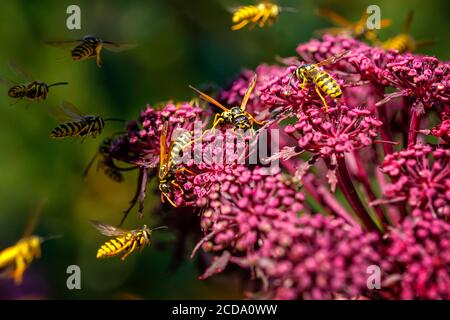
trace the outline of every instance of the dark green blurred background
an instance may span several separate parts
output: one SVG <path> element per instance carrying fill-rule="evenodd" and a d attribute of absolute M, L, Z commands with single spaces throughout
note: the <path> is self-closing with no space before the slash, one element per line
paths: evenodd
<path fill-rule="evenodd" d="M 450 2 L 446 0 L 405 1 L 280 1 L 281 6 L 295 7 L 299 12 L 282 14 L 278 22 L 270 28 L 232 32 L 230 28 L 231 18 L 227 8 L 253 1 L 200 1 L 173 0 L 133 1 L 21 1 L 1 0 L 0 5 L 0 75 L 18 80 L 8 67 L 8 60 L 14 59 L 27 68 L 35 78 L 48 82 L 69 81 L 71 85 L 52 88 L 47 101 L 39 104 L 34 103 L 26 110 L 26 102 L 12 106 L 3 86 L 0 101 L 0 249 L 12 244 L 20 238 L 29 212 L 43 199 L 49 199 L 34 233 L 44 236 L 61 234 L 64 238 L 44 243 L 42 258 L 28 270 L 23 287 L 16 288 L 8 281 L 0 280 L 0 296 L 13 298 L 28 297 L 55 298 L 117 298 L 138 297 L 154 299 L 185 298 L 242 298 L 237 281 L 219 275 L 215 280 L 203 282 L 196 279 L 200 272 L 189 258 L 174 272 L 168 269 L 172 254 L 171 250 L 159 251 L 150 246 L 140 255 L 132 255 L 122 264 L 118 259 L 96 260 L 95 255 L 98 247 L 106 238 L 98 234 L 87 221 L 92 218 L 116 224 L 134 191 L 136 178 L 135 173 L 126 174 L 126 183 L 118 184 L 93 171 L 85 182 L 82 178 L 82 172 L 102 139 L 88 139 L 82 144 L 78 141 L 52 141 L 47 136 L 56 123 L 46 112 L 47 107 L 57 105 L 63 99 L 73 103 L 85 112 L 126 119 L 134 119 L 145 105 L 171 99 L 187 99 L 192 96 L 187 84 L 214 84 L 224 86 L 244 67 L 252 68 L 262 62 L 273 62 L 274 57 L 294 55 L 297 44 L 309 40 L 316 29 L 330 26 L 327 21 L 314 15 L 314 7 L 321 6 L 333 9 L 355 21 L 369 4 L 378 4 L 382 10 L 382 18 L 392 18 L 394 26 L 382 32 L 386 37 L 400 31 L 408 9 L 415 10 L 412 32 L 417 39 L 436 39 L 438 43 L 421 51 L 449 61 L 449 22 Z M 97 68 L 93 60 L 78 62 L 62 59 L 67 51 L 42 44 L 48 39 L 76 39 L 86 34 L 93 34 L 112 41 L 140 44 L 136 49 L 120 53 L 102 52 L 103 68 Z M 71 4 L 80 5 L 82 13 L 82 31 L 66 30 L 66 7 Z M 66 287 L 66 267 L 72 264 L 80 265 L 82 272 L 82 290 L 69 291 Z M 132 228 L 141 225 L 134 211 L 125 226 Z M 170 231 L 153 234 L 158 241 L 171 241 Z M 103 136 L 118 130 L 120 126 L 109 124 Z M 157 205 L 158 198 L 149 196 L 147 208 Z M 145 222 L 152 225 L 158 224 L 147 211 Z"/>

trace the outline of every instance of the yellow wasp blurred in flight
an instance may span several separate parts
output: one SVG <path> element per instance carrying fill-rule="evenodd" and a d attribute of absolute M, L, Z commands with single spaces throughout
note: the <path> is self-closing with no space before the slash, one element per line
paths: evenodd
<path fill-rule="evenodd" d="M 9 278 L 14 280 L 15 284 L 19 285 L 22 283 L 23 275 L 26 270 L 35 259 L 40 257 L 41 253 L 41 245 L 43 241 L 50 239 L 51 238 L 43 238 L 38 236 L 30 235 L 44 206 L 44 202 L 40 202 L 37 206 L 31 213 L 29 218 L 22 238 L 15 244 L 0 251 L 0 277 Z"/>
<path fill-rule="evenodd" d="M 95 58 L 97 66 L 101 68 L 101 59 L 100 54 L 102 49 L 104 48 L 110 51 L 117 52 L 134 48 L 137 45 L 131 44 L 120 44 L 115 42 L 104 40 L 95 36 L 87 35 L 82 38 L 75 40 L 51 41 L 47 41 L 46 44 L 57 46 L 73 46 L 70 53 L 72 60 L 77 61 Z"/>

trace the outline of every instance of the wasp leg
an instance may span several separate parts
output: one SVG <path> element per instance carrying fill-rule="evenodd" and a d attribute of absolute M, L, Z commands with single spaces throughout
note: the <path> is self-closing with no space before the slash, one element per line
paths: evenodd
<path fill-rule="evenodd" d="M 211 131 L 212 135 L 213 133 L 214 135 L 215 129 L 221 122 L 223 122 L 223 119 L 220 114 L 216 114 L 214 119 L 213 124 Z"/>
<path fill-rule="evenodd" d="M 122 262 L 123 261 L 134 251 L 136 247 L 136 243 L 138 242 L 134 241 L 133 240 L 133 244 L 130 250 L 124 254 L 121 258 Z"/>
<path fill-rule="evenodd" d="M 178 207 L 167 194 L 163 194 L 164 196 L 169 202 L 172 206 L 176 208 Z"/>
<path fill-rule="evenodd" d="M 80 132 L 79 131 L 77 135 L 79 136 L 83 136 L 81 135 L 87 131 L 89 131 L 89 126 L 85 126 Z M 84 141 L 84 138 L 83 139 Z"/>
<path fill-rule="evenodd" d="M 240 22 L 241 23 L 236 24 L 231 27 L 232 30 L 235 31 L 239 30 L 245 27 L 250 21 L 248 20 L 244 20 Z"/>
<path fill-rule="evenodd" d="M 249 113 L 247 114 L 252 121 L 253 122 L 261 126 L 265 124 L 266 123 L 265 121 L 261 122 L 258 121 Z"/>
<path fill-rule="evenodd" d="M 263 16 L 261 21 L 259 22 L 259 26 L 261 27 L 265 27 L 264 26 L 267 22 L 270 17 L 270 11 L 266 11 Z"/>
<path fill-rule="evenodd" d="M 26 264 L 24 259 L 22 256 L 18 256 L 16 259 L 15 264 L 16 262 L 16 268 L 13 273 L 13 277 L 16 284 L 18 284 L 18 285 L 22 283 L 23 274 L 26 268 Z"/>
<path fill-rule="evenodd" d="M 188 169 L 184 167 L 181 168 L 176 170 L 176 172 L 180 172 L 185 171 L 193 175 L 195 174 L 195 173 Z"/>
<path fill-rule="evenodd" d="M 100 53 L 102 49 L 102 45 L 100 43 L 100 46 L 99 44 L 95 50 L 96 52 L 96 63 L 98 67 L 101 67 L 102 62 L 101 61 Z"/>
<path fill-rule="evenodd" d="M 180 189 L 182 196 L 184 193 L 184 191 L 180 185 L 174 181 L 169 182 L 174 186 Z"/>
<path fill-rule="evenodd" d="M 182 152 L 183 151 L 189 146 L 192 144 L 193 144 L 197 141 L 202 140 L 203 136 L 210 130 L 205 130 L 201 135 L 199 138 L 191 140 L 191 141 L 182 148 Z"/>
<path fill-rule="evenodd" d="M 23 98 L 19 98 L 18 100 L 17 98 L 17 101 L 9 105 L 12 106 L 20 102 Z"/>
<path fill-rule="evenodd" d="M 305 88 L 306 84 L 306 79 L 307 79 L 303 71 L 302 70 L 302 75 L 303 81 L 301 85 L 299 85 L 300 89 L 303 90 Z"/>
<path fill-rule="evenodd" d="M 328 111 L 328 106 L 324 98 L 320 92 L 319 88 L 317 87 L 319 86 L 315 86 L 315 89 L 320 98 L 324 105 L 325 107 L 327 113 Z"/>
<path fill-rule="evenodd" d="M 256 25 L 261 18 L 263 18 L 263 17 L 265 14 L 265 12 L 260 12 L 252 19 L 250 20 L 255 24 L 252 26 Z"/>

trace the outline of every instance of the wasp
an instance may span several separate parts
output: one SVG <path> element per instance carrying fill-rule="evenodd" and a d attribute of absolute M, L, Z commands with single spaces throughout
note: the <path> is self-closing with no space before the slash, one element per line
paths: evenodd
<path fill-rule="evenodd" d="M 76 61 L 89 59 L 94 58 L 96 59 L 96 63 L 98 67 L 101 67 L 101 60 L 100 53 L 103 48 L 115 52 L 119 52 L 125 50 L 131 49 L 135 47 L 135 45 L 129 44 L 120 44 L 110 41 L 103 40 L 95 36 L 87 35 L 82 38 L 77 40 L 55 41 L 47 41 L 46 43 L 50 45 L 57 46 L 74 46 L 70 53 L 72 60 Z"/>
<path fill-rule="evenodd" d="M 184 167 L 179 167 L 177 160 L 180 156 L 180 152 L 182 151 L 194 141 L 192 138 L 192 132 L 186 131 L 179 135 L 169 146 L 167 151 L 167 137 L 168 127 L 167 122 L 165 122 L 160 137 L 160 148 L 159 179 L 159 189 L 161 192 L 161 201 L 165 203 L 165 198 L 174 207 L 178 207 L 171 198 L 170 193 L 174 187 L 178 189 L 183 193 L 183 188 L 176 182 L 175 175 L 179 172 L 185 171 L 191 174 L 195 173 Z"/>
<path fill-rule="evenodd" d="M 44 238 L 37 236 L 31 235 L 33 229 L 38 217 L 43 209 L 44 203 L 42 202 L 32 211 L 26 227 L 21 239 L 15 244 L 0 251 L 0 264 L 1 276 L 4 276 L 8 278 L 12 278 L 17 285 L 22 284 L 23 274 L 33 261 L 41 256 L 41 244 L 45 241 L 55 237 L 50 237 Z"/>
<path fill-rule="evenodd" d="M 101 169 L 105 175 L 111 179 L 116 182 L 123 182 L 124 178 L 122 172 L 132 170 L 137 167 L 122 168 L 117 166 L 114 162 L 110 149 L 111 146 L 114 141 L 112 138 L 105 138 L 101 143 L 97 151 L 88 164 L 84 172 L 84 177 L 86 178 L 94 162 L 98 159 L 97 166 L 97 170 Z"/>
<path fill-rule="evenodd" d="M 246 130 L 249 129 L 253 132 L 253 124 L 263 125 L 264 123 L 256 120 L 251 114 L 246 111 L 246 106 L 253 90 L 255 86 L 257 77 L 255 74 L 249 86 L 241 103 L 241 106 L 234 106 L 230 108 L 225 107 L 220 103 L 208 95 L 195 88 L 191 86 L 189 87 L 192 89 L 202 98 L 206 101 L 211 103 L 222 109 L 224 111 L 221 113 L 216 113 L 213 123 L 212 132 L 219 124 L 223 123 L 233 125 L 233 130 L 238 129 Z"/>
<path fill-rule="evenodd" d="M 364 12 L 359 20 L 355 22 L 350 21 L 340 15 L 334 11 L 326 9 L 321 8 L 315 11 L 318 15 L 328 19 L 331 22 L 337 26 L 320 30 L 320 33 L 329 33 L 333 35 L 341 35 L 358 38 L 364 37 L 368 40 L 372 41 L 376 40 L 376 32 L 367 28 L 367 23 L 368 13 Z M 391 23 L 391 19 L 382 19 L 380 22 L 380 27 L 383 28 L 388 27 Z"/>
<path fill-rule="evenodd" d="M 160 137 L 160 152 L 158 173 L 159 183 L 158 187 L 161 193 L 161 200 L 163 203 L 167 200 L 173 207 L 177 207 L 177 204 L 171 198 L 170 194 L 176 187 L 184 195 L 184 189 L 177 183 L 176 174 L 184 171 L 192 174 L 196 174 L 185 167 L 179 166 L 180 152 L 200 138 L 192 140 L 193 132 L 185 131 L 180 134 L 167 146 L 168 123 L 164 122 Z M 148 168 L 144 167 L 141 167 L 139 172 L 138 187 L 134 196 L 130 203 L 129 208 L 125 210 L 119 226 L 123 224 L 132 208 L 138 203 L 139 205 L 138 213 L 141 217 L 143 212 L 148 176 Z"/>
<path fill-rule="evenodd" d="M 328 111 L 328 106 L 324 98 L 324 95 L 337 99 L 342 96 L 342 91 L 340 86 L 333 77 L 321 68 L 322 66 L 334 63 L 341 59 L 352 51 L 348 50 L 345 50 L 337 54 L 315 64 L 304 64 L 296 68 L 292 74 L 289 84 L 290 87 L 293 75 L 301 82 L 300 87 L 303 90 L 308 83 L 313 83 L 316 91 L 325 107 L 326 111 Z"/>
<path fill-rule="evenodd" d="M 51 84 L 35 80 L 33 78 L 24 68 L 18 65 L 14 62 L 10 62 L 10 68 L 20 77 L 28 83 L 19 84 L 13 81 L 7 79 L 1 78 L 0 81 L 10 87 L 7 94 L 10 98 L 19 99 L 14 104 L 18 103 L 20 101 L 25 98 L 31 101 L 35 101 L 39 102 L 45 100 L 49 92 L 49 88 L 55 86 L 63 85 L 67 85 L 69 82 L 59 82 Z"/>
<path fill-rule="evenodd" d="M 411 52 L 415 51 L 417 48 L 433 44 L 436 41 L 428 40 L 416 41 L 410 33 L 413 17 L 413 11 L 409 11 L 404 23 L 403 30 L 401 33 L 383 42 L 378 43 L 383 49 L 388 50 L 395 50 L 400 53 Z"/>
<path fill-rule="evenodd" d="M 271 25 L 277 20 L 279 15 L 282 11 L 291 12 L 295 12 L 295 10 L 291 8 L 283 8 L 269 1 L 262 1 L 261 3 L 254 5 L 242 6 L 232 10 L 233 12 L 232 21 L 234 25 L 230 28 L 234 31 L 239 30 L 250 24 L 249 29 L 255 28 L 253 27 L 259 24 L 259 27 L 263 27 L 267 24 Z"/>
<path fill-rule="evenodd" d="M 52 130 L 50 137 L 55 139 L 68 137 L 72 137 L 92 135 L 94 138 L 101 133 L 107 121 L 118 121 L 123 122 L 123 120 L 111 118 L 109 119 L 104 119 L 100 116 L 90 115 L 84 115 L 71 103 L 64 101 L 59 108 L 53 109 L 51 111 L 54 117 L 62 123 Z"/>
<path fill-rule="evenodd" d="M 168 227 L 163 226 L 152 229 L 149 229 L 145 224 L 142 228 L 133 230 L 124 230 L 102 222 L 96 221 L 91 221 L 94 227 L 103 235 L 116 238 L 107 241 L 98 249 L 96 258 L 108 258 L 123 254 L 120 259 L 123 261 L 132 253 L 137 249 L 142 252 L 145 247 L 150 245 L 150 239 L 151 233 L 155 230 L 162 229 Z"/>

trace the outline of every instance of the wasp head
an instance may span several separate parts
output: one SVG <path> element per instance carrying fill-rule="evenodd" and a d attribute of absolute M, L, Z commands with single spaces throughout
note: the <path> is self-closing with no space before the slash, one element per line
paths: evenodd
<path fill-rule="evenodd" d="M 312 64 L 305 64 L 301 66 L 300 66 L 295 70 L 295 74 L 298 79 L 302 81 L 305 81 L 309 82 L 311 78 L 315 76 L 316 75 L 318 71 L 316 66 Z"/>
<path fill-rule="evenodd" d="M 96 43 L 100 41 L 100 39 L 92 35 L 87 35 L 82 38 L 82 41 L 87 42 Z"/>

